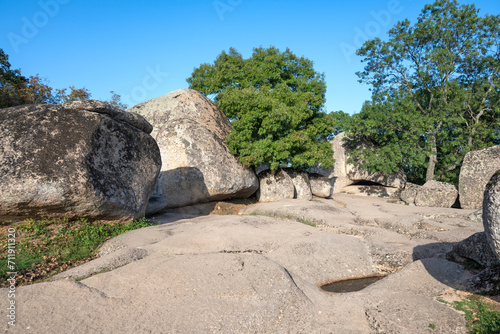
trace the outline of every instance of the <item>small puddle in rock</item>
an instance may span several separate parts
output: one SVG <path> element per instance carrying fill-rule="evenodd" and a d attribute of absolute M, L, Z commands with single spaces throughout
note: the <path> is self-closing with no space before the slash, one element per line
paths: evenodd
<path fill-rule="evenodd" d="M 359 277 L 339 280 L 331 282 L 327 284 L 322 285 L 321 287 L 324 291 L 338 293 L 343 293 L 359 291 L 365 288 L 379 280 L 387 276 L 385 275 L 370 275 L 372 276 Z"/>

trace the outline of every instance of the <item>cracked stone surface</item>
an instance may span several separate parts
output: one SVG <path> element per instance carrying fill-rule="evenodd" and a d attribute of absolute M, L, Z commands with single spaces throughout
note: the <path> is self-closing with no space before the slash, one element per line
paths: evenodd
<path fill-rule="evenodd" d="M 453 289 L 464 289 L 464 284 L 472 275 L 461 266 L 445 260 L 444 253 L 456 242 L 481 230 L 482 224 L 465 218 L 472 210 L 413 207 L 389 203 L 384 199 L 337 195 L 333 199 L 293 200 L 257 204 L 243 209 L 240 216 L 196 216 L 185 213 L 158 215 L 155 220 L 164 224 L 129 232 L 107 241 L 101 249 L 100 258 L 61 274 L 54 281 L 21 287 L 16 290 L 16 326 L 8 328 L 3 324 L 8 333 L 315 333 L 466 333 L 465 321 L 459 313 L 435 298 Z M 358 292 L 346 293 L 329 293 L 320 289 L 321 284 L 341 278 L 364 276 L 381 272 L 394 272 L 385 278 Z M 1 316 L 5 317 L 8 300 L 0 300 Z M 433 331 L 428 327 L 431 323 L 437 325 Z"/>
<path fill-rule="evenodd" d="M 473 210 L 465 210 L 446 208 L 416 207 L 390 203 L 386 200 L 381 198 L 370 198 L 346 194 L 335 194 L 333 199 L 315 199 L 311 202 L 292 200 L 281 201 L 277 203 L 261 203 L 243 209 L 240 214 L 256 214 L 288 220 L 294 220 L 312 223 L 322 230 L 330 233 L 352 235 L 361 237 L 369 249 L 373 260 L 379 266 L 391 271 L 420 258 L 443 256 L 451 250 L 456 242 L 463 240 L 475 233 L 483 230 L 482 223 L 471 220 L 465 216 L 472 214 Z"/>

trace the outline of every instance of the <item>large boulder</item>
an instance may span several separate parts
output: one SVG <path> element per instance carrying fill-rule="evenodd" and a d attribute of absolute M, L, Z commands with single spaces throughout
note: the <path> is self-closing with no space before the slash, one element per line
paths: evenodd
<path fill-rule="evenodd" d="M 328 178 L 318 174 L 309 174 L 310 185 L 311 187 L 311 191 L 313 195 L 318 197 L 327 198 L 331 197 L 332 191 L 332 187 L 331 180 Z"/>
<path fill-rule="evenodd" d="M 0 203 L 0 220 L 34 217 L 87 218 L 109 220 L 129 220 L 143 216 L 161 166 L 160 154 L 157 144 L 149 134 L 152 128 L 143 117 L 114 108 L 107 103 L 96 101 L 86 101 L 52 105 L 26 105 L 2 109 L 0 113 Z"/>
<path fill-rule="evenodd" d="M 295 187 L 292 179 L 288 173 L 284 170 L 280 168 L 276 171 L 266 170 L 258 174 L 260 185 L 257 195 L 259 202 L 269 202 L 278 201 L 284 199 L 293 199 L 295 194 Z"/>
<path fill-rule="evenodd" d="M 166 208 L 180 207 L 192 204 L 238 197 L 245 198 L 253 194 L 258 189 L 258 179 L 252 170 L 243 166 L 229 151 L 225 139 L 232 129 L 232 125 L 222 111 L 215 106 L 210 100 L 197 91 L 188 89 L 180 89 L 160 97 L 136 105 L 128 109 L 145 117 L 154 127 L 152 135 L 156 140 L 160 148 L 162 160 L 162 169 L 148 207 L 148 213 L 154 213 Z"/>
<path fill-rule="evenodd" d="M 459 257 L 472 260 L 484 267 L 488 267 L 500 264 L 500 262 L 496 254 L 492 250 L 487 240 L 486 233 L 484 232 L 478 232 L 461 241 L 454 245 L 452 251 L 449 255 L 456 257 L 457 254 Z M 460 259 L 458 257 L 457 261 L 458 263 Z"/>
<path fill-rule="evenodd" d="M 296 199 L 311 200 L 312 198 L 311 186 L 308 174 L 306 172 L 295 170 L 290 168 L 286 168 L 282 170 L 284 170 L 290 177 L 293 183 L 294 187 L 294 198 Z"/>
<path fill-rule="evenodd" d="M 498 170 L 491 178 L 484 191 L 483 212 L 483 223 L 485 230 L 486 239 L 492 250 L 499 260 L 500 258 L 500 170 Z"/>
<path fill-rule="evenodd" d="M 468 152 L 465 156 L 460 172 L 459 179 L 459 190 L 461 207 L 465 209 L 478 209 L 482 207 L 484 190 L 486 185 L 492 176 L 500 167 L 500 145 L 495 146 L 480 150 Z"/>
<path fill-rule="evenodd" d="M 417 195 L 418 191 L 421 186 L 413 183 L 407 182 L 405 187 L 402 191 L 400 195 L 400 199 L 406 203 L 410 205 L 415 205 L 415 199 Z"/>
<path fill-rule="evenodd" d="M 441 207 L 450 208 L 456 203 L 458 195 L 458 191 L 455 186 L 447 183 L 433 180 L 427 182 L 422 186 L 411 183 L 407 183 L 405 188 L 399 196 L 401 200 L 410 205 L 433 207 Z"/>
<path fill-rule="evenodd" d="M 333 168 L 327 169 L 317 165 L 310 168 L 309 172 L 322 175 L 333 180 L 333 193 L 338 193 L 342 191 L 344 187 L 364 181 L 375 183 L 383 186 L 397 188 L 404 188 L 406 181 L 406 175 L 402 172 L 394 173 L 387 175 L 383 172 L 373 172 L 367 171 L 349 161 L 349 148 L 346 142 L 344 142 L 345 137 L 345 133 L 340 133 L 331 142 L 333 150 L 334 165 Z"/>
<path fill-rule="evenodd" d="M 333 152 L 334 166 L 331 168 L 324 168 L 317 164 L 313 166 L 309 169 L 309 173 L 318 174 L 328 178 L 332 180 L 332 193 L 338 193 L 345 187 L 355 182 L 348 179 L 347 172 L 347 162 L 348 158 L 346 154 L 346 146 L 343 141 L 345 137 L 345 133 L 340 133 L 330 142 L 333 148 Z"/>
<path fill-rule="evenodd" d="M 458 191 L 455 186 L 447 183 L 433 180 L 427 182 L 422 186 L 417 188 L 417 193 L 415 197 L 415 205 L 419 206 L 434 207 L 439 207 L 448 208 L 452 207 L 455 203 L 457 199 L 458 195 Z"/>
<path fill-rule="evenodd" d="M 308 173 L 290 168 L 279 168 L 278 170 L 273 171 L 266 169 L 258 173 L 260 185 L 257 193 L 257 197 L 260 202 L 269 202 L 278 201 L 284 199 L 293 199 L 312 200 L 312 191 Z"/>

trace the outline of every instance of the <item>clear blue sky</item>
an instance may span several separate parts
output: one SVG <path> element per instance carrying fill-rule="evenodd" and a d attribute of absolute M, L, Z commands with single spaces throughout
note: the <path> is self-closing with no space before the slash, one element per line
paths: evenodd
<path fill-rule="evenodd" d="M 194 68 L 205 62 L 212 63 L 220 52 L 233 46 L 246 58 L 250 56 L 253 48 L 275 46 L 282 50 L 288 47 L 296 54 L 313 60 L 316 71 L 325 73 L 327 84 L 326 111 L 342 110 L 351 114 L 359 112 L 363 102 L 370 98 L 369 87 L 359 83 L 355 72 L 361 70 L 363 65 L 353 51 L 366 40 L 376 37 L 384 39 L 388 30 L 398 21 L 407 18 L 414 22 L 424 5 L 434 1 L 426 0 L 360 0 L 356 1 L 212 0 L 171 1 L 111 0 L 0 0 L 0 46 L 8 55 L 13 68 L 20 68 L 25 76 L 37 74 L 49 80 L 49 84 L 56 89 L 72 86 L 89 88 L 94 99 L 109 99 L 111 90 L 121 95 L 123 101 L 130 106 L 180 88 L 187 88 L 186 78 L 190 76 Z M 500 0 L 478 0 L 474 2 L 483 14 L 500 14 Z M 473 3 L 464 0 L 459 3 Z"/>

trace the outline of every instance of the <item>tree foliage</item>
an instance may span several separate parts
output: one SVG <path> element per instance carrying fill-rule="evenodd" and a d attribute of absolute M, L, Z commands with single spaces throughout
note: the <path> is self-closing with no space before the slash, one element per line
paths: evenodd
<path fill-rule="evenodd" d="M 16 69 L 17 70 L 11 69 L 11 65 L 8 60 L 9 58 L 7 54 L 0 48 L 0 108 L 21 104 L 23 100 L 19 93 L 20 89 L 26 85 L 28 79 L 21 75 L 20 70 Z"/>
<path fill-rule="evenodd" d="M 377 38 L 366 42 L 357 52 L 366 64 L 363 72 L 357 73 L 361 82 L 372 85 L 373 95 L 372 101 L 364 105 L 362 112 L 353 119 L 353 127 L 350 132 L 351 144 L 368 140 L 381 147 L 374 153 L 358 150 L 354 153 L 363 157 L 365 167 L 391 172 L 398 166 L 410 170 L 416 179 L 429 180 L 436 178 L 447 181 L 456 181 L 464 155 L 470 151 L 494 145 L 500 143 L 500 108 L 499 104 L 500 88 L 500 15 L 479 17 L 479 10 L 473 5 L 458 5 L 457 0 L 437 0 L 433 4 L 425 6 L 414 26 L 407 20 L 399 22 L 389 32 L 389 39 L 385 42 Z M 385 161 L 391 156 L 395 160 L 391 162 Z M 421 173 L 425 168 L 425 179 Z"/>
<path fill-rule="evenodd" d="M 232 154 L 236 155 L 243 164 L 249 166 L 269 165 L 273 171 L 282 165 L 290 165 L 295 168 L 307 168 L 318 162 L 330 167 L 333 163 L 331 146 L 328 142 L 334 129 L 332 116 L 322 111 L 325 100 L 326 86 L 323 75 L 314 70 L 312 61 L 295 55 L 288 49 L 282 53 L 275 47 L 265 48 L 254 48 L 252 56 L 246 60 L 235 49 L 230 48 L 227 54 L 224 50 L 211 65 L 206 63 L 197 68 L 187 80 L 189 87 L 213 98 L 215 102 L 231 121 L 234 129 L 226 140 Z"/>
<path fill-rule="evenodd" d="M 346 122 L 344 128 L 348 134 L 347 142 L 354 148 L 351 153 L 355 163 L 360 161 L 362 167 L 371 171 L 383 170 L 387 173 L 392 173 L 402 169 L 410 182 L 422 183 L 422 177 L 426 171 L 425 166 L 427 157 L 425 136 L 419 130 L 429 125 L 423 123 L 428 119 L 421 117 L 416 117 L 417 111 L 410 97 L 402 90 L 394 90 L 381 95 L 374 95 L 371 101 L 366 101 L 363 106 L 361 112 L 352 116 L 349 122 Z M 370 147 L 370 149 L 358 149 L 361 147 Z"/>

